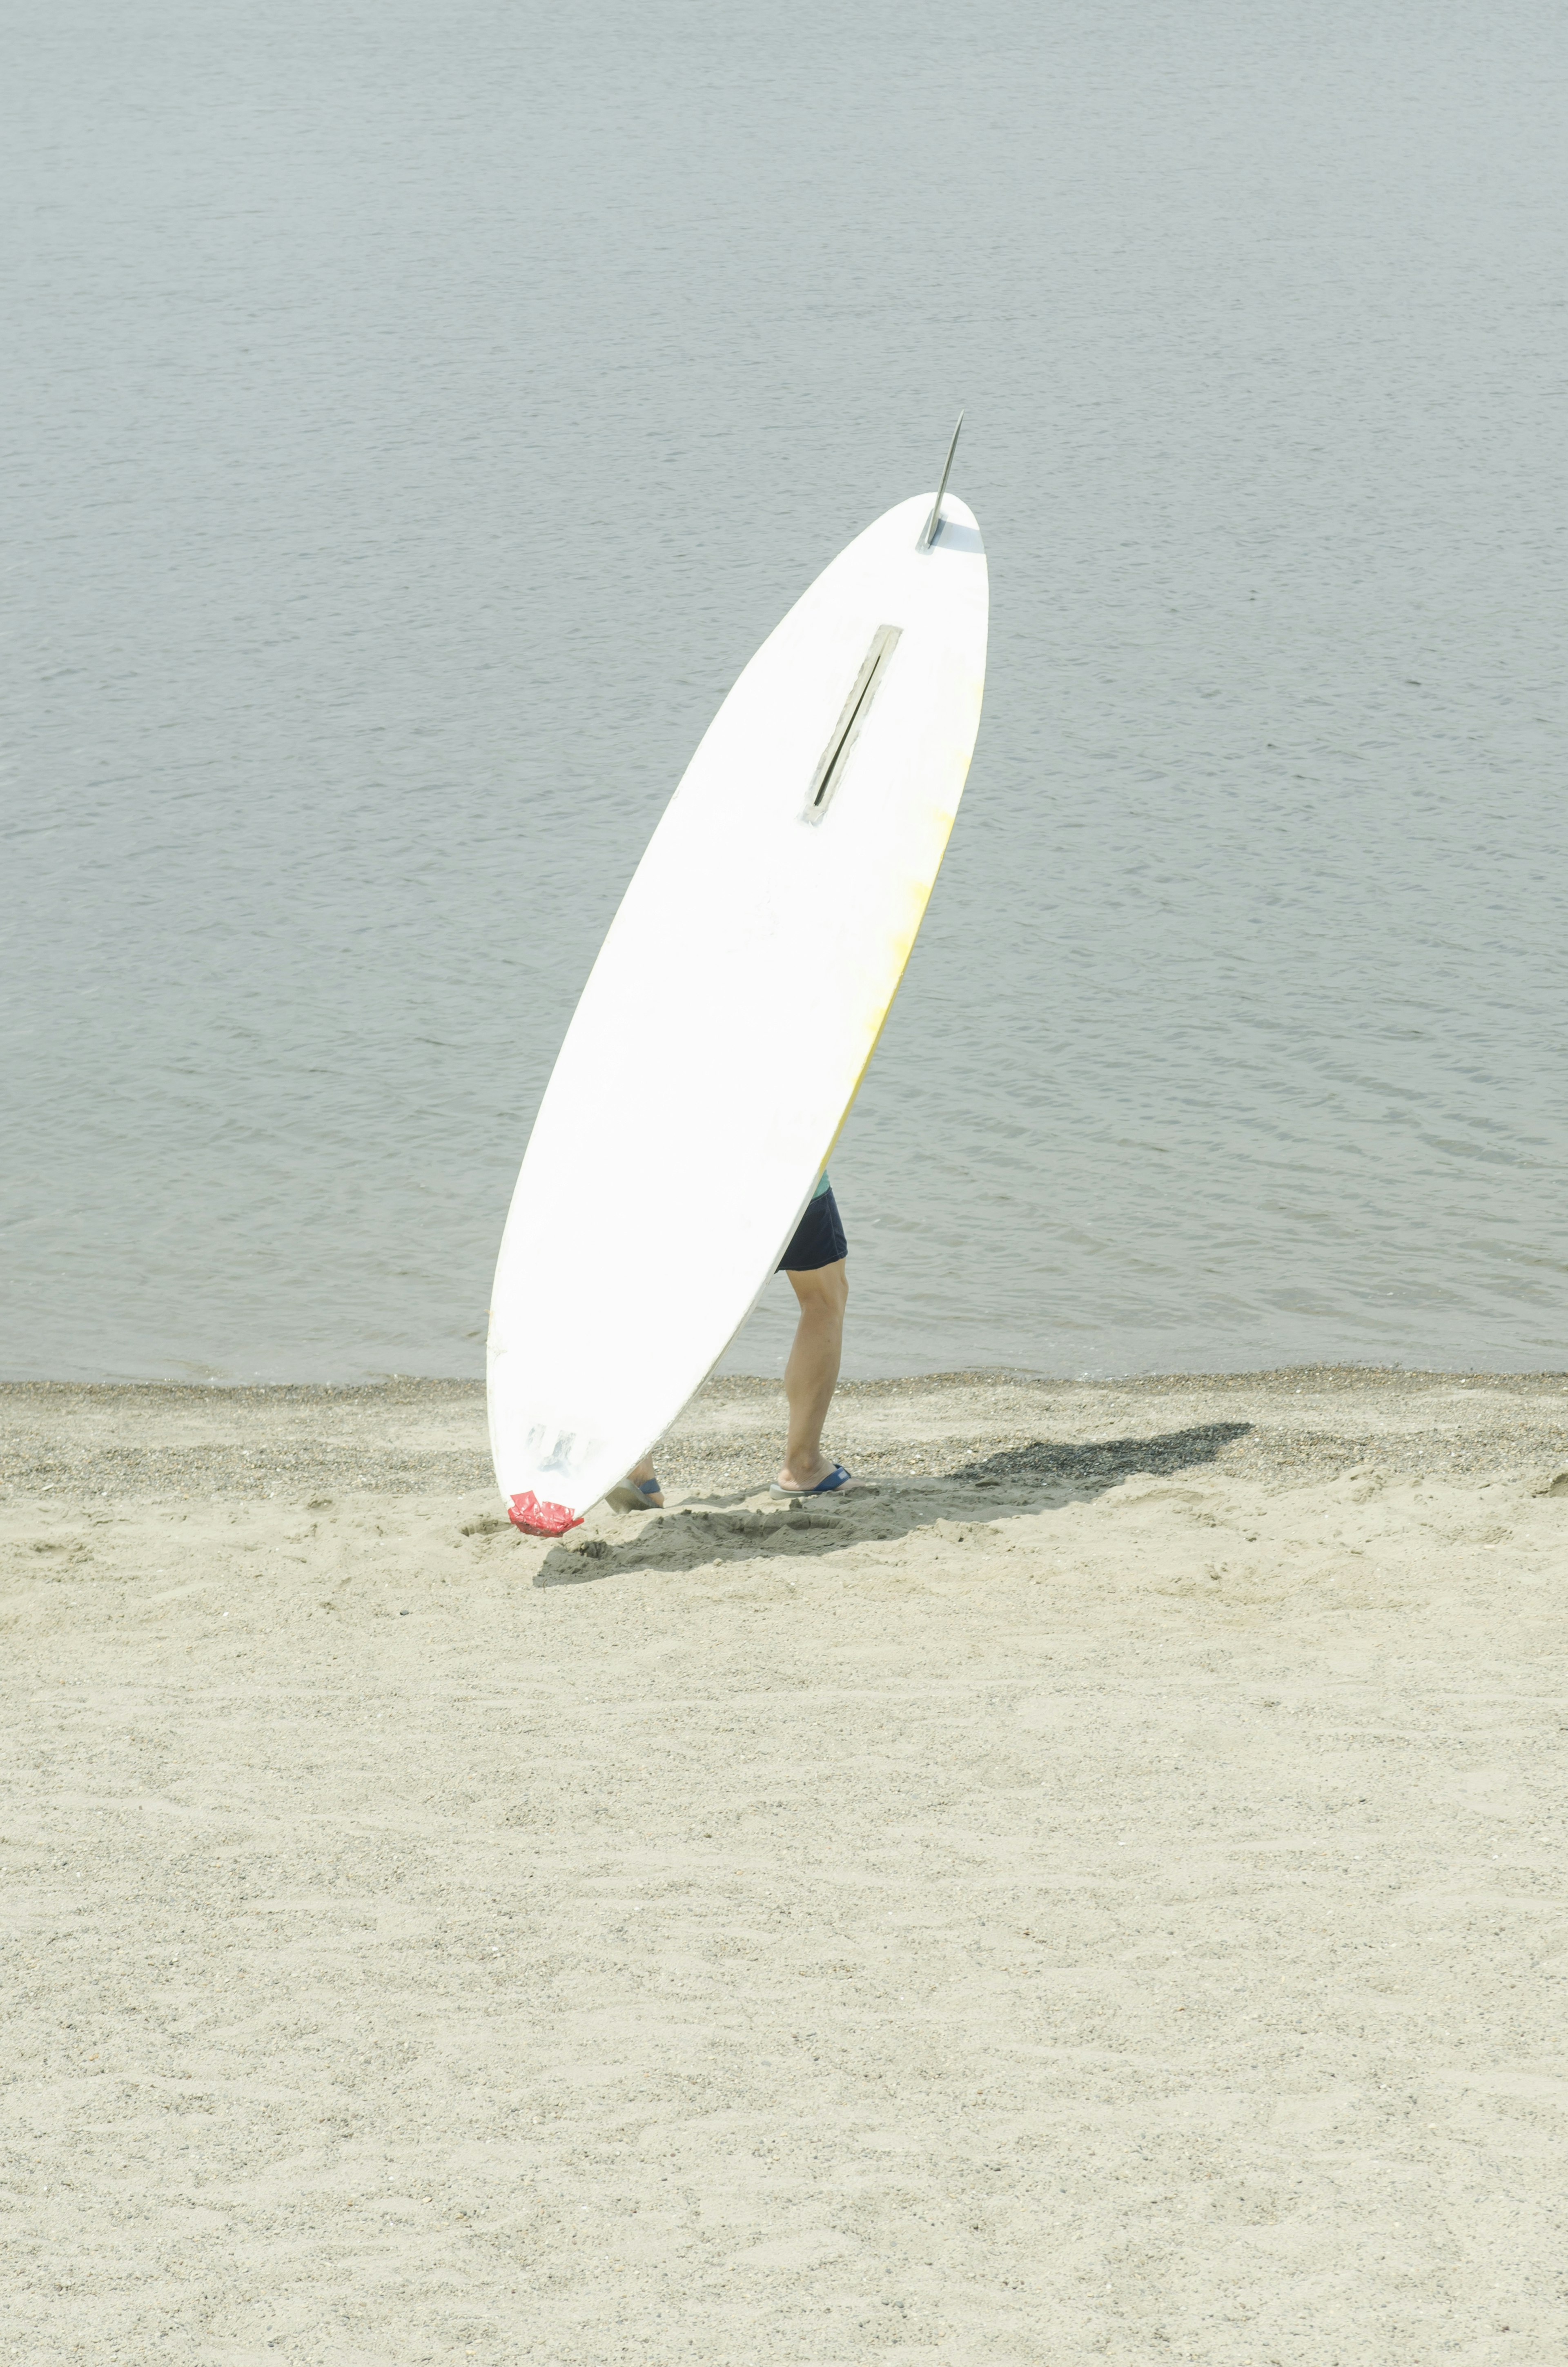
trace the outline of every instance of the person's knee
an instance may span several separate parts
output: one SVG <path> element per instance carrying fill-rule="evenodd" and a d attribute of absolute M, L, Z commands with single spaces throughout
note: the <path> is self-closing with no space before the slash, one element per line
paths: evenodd
<path fill-rule="evenodd" d="M 824 1267 L 789 1274 L 803 1311 L 842 1316 L 847 1300 L 847 1282 L 846 1262 L 841 1260 Z"/>

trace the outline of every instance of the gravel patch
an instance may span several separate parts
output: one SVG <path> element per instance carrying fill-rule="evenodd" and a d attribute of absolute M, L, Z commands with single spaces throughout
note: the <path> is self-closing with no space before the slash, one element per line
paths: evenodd
<path fill-rule="evenodd" d="M 1568 1376 L 1416 1374 L 1356 1367 L 1306 1367 L 1249 1375 L 1174 1376 L 1110 1382 L 1041 1381 L 1001 1373 L 964 1372 L 842 1385 L 829 1431 L 832 1448 L 864 1476 L 959 1478 L 980 1489 L 1098 1489 L 1132 1475 L 1204 1470 L 1288 1485 L 1369 1470 L 1387 1477 L 1470 1478 L 1533 1473 L 1544 1482 L 1568 1466 Z M 0 1383 L 0 1498 L 54 1496 L 65 1501 L 239 1497 L 301 1501 L 349 1493 L 460 1495 L 491 1487 L 482 1385 L 466 1381 L 399 1380 L 358 1387 Z M 777 1380 L 727 1376 L 706 1384 L 657 1451 L 671 1495 L 743 1493 L 766 1484 L 779 1454 L 784 1400 Z"/>

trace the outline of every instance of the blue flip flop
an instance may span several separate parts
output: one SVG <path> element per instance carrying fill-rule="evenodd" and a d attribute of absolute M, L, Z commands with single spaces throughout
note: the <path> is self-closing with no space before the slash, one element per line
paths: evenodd
<path fill-rule="evenodd" d="M 770 1492 L 773 1498 L 785 1500 L 801 1499 L 834 1492 L 843 1488 L 853 1477 L 843 1464 L 837 1464 L 832 1472 L 810 1489 L 795 1489 L 784 1487 L 776 1482 L 771 1484 Z"/>
<path fill-rule="evenodd" d="M 639 1482 L 625 1478 L 607 1492 L 606 1501 L 618 1510 L 625 1511 L 660 1509 L 651 1501 L 655 1497 L 663 1498 L 662 1483 L 656 1476 L 649 1480 Z"/>

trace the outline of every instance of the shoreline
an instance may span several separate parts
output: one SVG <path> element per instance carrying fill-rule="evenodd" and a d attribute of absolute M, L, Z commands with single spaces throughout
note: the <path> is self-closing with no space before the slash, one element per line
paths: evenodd
<path fill-rule="evenodd" d="M 1210 1463 L 1222 1475 L 1278 1484 L 1372 1467 L 1390 1476 L 1502 1476 L 1568 1462 L 1568 1374 L 1407 1373 L 1392 1367 L 1300 1366 L 1261 1372 L 1081 1382 L 977 1371 L 841 1383 L 828 1427 L 834 1451 L 869 1477 L 975 1482 L 1048 1480 L 1096 1455 L 1129 1475 Z M 29 1497 L 153 1499 L 226 1494 L 301 1501 L 325 1487 L 385 1495 L 464 1494 L 491 1488 L 483 1382 L 400 1379 L 373 1383 L 0 1382 L 0 1502 Z M 772 1378 L 729 1376 L 707 1381 L 654 1449 L 673 1495 L 766 1485 L 784 1413 L 781 1383 Z"/>

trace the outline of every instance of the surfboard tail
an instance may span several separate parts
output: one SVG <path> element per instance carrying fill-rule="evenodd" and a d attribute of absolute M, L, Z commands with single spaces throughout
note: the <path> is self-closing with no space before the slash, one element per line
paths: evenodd
<path fill-rule="evenodd" d="M 935 500 L 930 513 L 916 541 L 916 550 L 928 550 L 935 542 L 942 526 L 941 509 L 965 413 L 960 410 L 951 438 Z"/>

